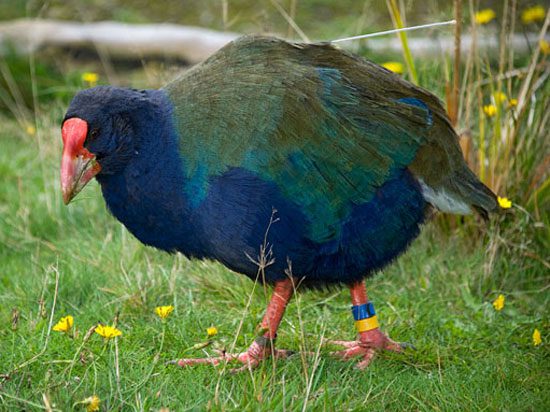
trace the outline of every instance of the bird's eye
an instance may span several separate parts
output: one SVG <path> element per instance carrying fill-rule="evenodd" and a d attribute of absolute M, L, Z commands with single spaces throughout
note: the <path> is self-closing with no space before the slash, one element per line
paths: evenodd
<path fill-rule="evenodd" d="M 90 140 L 92 140 L 98 137 L 99 135 L 99 129 L 95 128 L 93 129 L 92 129 L 89 136 Z"/>

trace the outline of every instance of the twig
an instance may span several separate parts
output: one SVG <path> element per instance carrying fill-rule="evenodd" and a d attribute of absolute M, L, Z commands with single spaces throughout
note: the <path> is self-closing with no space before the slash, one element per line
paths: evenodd
<path fill-rule="evenodd" d="M 295 20 L 297 1 L 298 0 L 291 0 L 290 7 L 290 13 L 289 15 L 293 21 Z M 289 24 L 289 26 L 287 30 L 287 38 L 291 38 L 293 29 L 292 25 Z"/>
<path fill-rule="evenodd" d="M 48 412 L 53 412 L 52 406 L 48 396 L 46 393 L 43 393 L 42 396 L 43 401 L 45 410 Z"/>
<path fill-rule="evenodd" d="M 323 344 L 325 333 L 325 325 L 323 325 L 323 329 L 321 333 L 321 339 L 319 340 L 319 344 L 315 353 L 314 361 L 312 367 L 310 376 L 308 380 L 308 384 L 304 398 L 304 403 L 302 408 L 302 412 L 305 412 L 307 409 L 308 401 L 314 381 L 314 377 L 319 365 L 321 357 L 320 356 L 320 351 Z"/>
<path fill-rule="evenodd" d="M 72 374 L 72 371 L 76 362 L 78 356 L 81 352 L 84 346 L 89 339 L 93 334 L 95 330 L 98 325 L 95 324 L 89 328 L 87 332 L 84 336 L 81 344 L 75 353 L 75 354 L 70 364 L 67 375 L 69 381 Z"/>
<path fill-rule="evenodd" d="M 329 41 L 331 43 L 335 43 L 348 41 L 369 38 L 377 37 L 397 33 L 411 31 L 426 28 L 434 27 L 438 26 L 451 25 L 456 24 L 456 20 L 453 19 L 448 21 L 426 24 L 415 26 L 401 28 L 366 34 L 337 39 Z"/>
<path fill-rule="evenodd" d="M 510 79 L 522 76 L 529 72 L 529 67 L 525 67 L 523 68 L 519 68 L 513 69 L 502 74 L 503 75 L 498 75 L 491 78 L 486 78 L 482 80 L 473 83 L 473 86 L 476 87 L 487 85 L 492 83 L 495 81 Z M 540 70 L 549 65 L 545 62 L 541 62 L 536 65 L 536 70 Z"/>
<path fill-rule="evenodd" d="M 230 347 L 229 352 L 234 352 L 238 338 L 240 335 L 246 316 L 249 311 L 252 301 L 259 279 L 261 278 L 263 282 L 265 295 L 267 301 L 267 291 L 265 288 L 265 268 L 275 262 L 271 258 L 271 251 L 267 239 L 271 226 L 279 220 L 275 216 L 277 210 L 272 208 L 272 213 L 264 235 L 263 243 L 260 247 L 260 255 L 257 262 L 247 254 L 246 255 L 252 262 L 257 264 L 258 268 L 252 289 L 250 293 L 241 318 L 238 325 L 234 339 Z M 220 373 L 216 384 L 214 400 L 215 404 L 219 404 L 219 392 L 222 378 L 228 366 L 228 362 L 224 362 L 223 367 Z M 254 386 L 254 392 L 256 389 Z"/>
<path fill-rule="evenodd" d="M 119 361 L 118 339 L 119 338 L 115 338 L 114 345 L 115 343 L 115 373 L 117 389 L 121 404 L 121 408 L 123 406 L 124 402 L 122 395 L 121 386 L 120 370 Z"/>
<path fill-rule="evenodd" d="M 310 43 L 310 39 L 307 36 L 299 27 L 293 19 L 276 0 L 270 0 L 272 4 L 279 12 L 287 22 L 296 32 L 301 38 L 304 42 Z"/>
<path fill-rule="evenodd" d="M 40 404 L 21 398 L 12 395 L 8 393 L 2 392 L 0 392 L 0 397 L 8 397 L 6 398 L 12 399 L 16 401 L 39 409 L 46 410 L 46 407 Z"/>

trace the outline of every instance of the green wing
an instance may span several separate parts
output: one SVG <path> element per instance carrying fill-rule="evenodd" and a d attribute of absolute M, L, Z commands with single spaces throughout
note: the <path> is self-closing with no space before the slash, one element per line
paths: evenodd
<path fill-rule="evenodd" d="M 271 38 L 245 37 L 225 47 L 202 64 L 188 71 L 165 88 L 173 103 L 181 143 L 180 148 L 189 180 L 188 190 L 197 203 L 205 196 L 210 176 L 218 175 L 233 167 L 241 167 L 277 184 L 284 196 L 297 203 L 308 216 L 316 217 L 312 235 L 315 240 L 330 239 L 353 205 L 368 202 L 380 186 L 389 179 L 394 171 L 411 165 L 420 146 L 426 143 L 433 124 L 431 110 L 397 101 L 411 95 L 410 86 L 386 70 L 327 45 L 307 45 L 293 44 Z M 427 94 L 438 105 L 433 113 L 439 123 L 439 105 L 436 98 Z"/>

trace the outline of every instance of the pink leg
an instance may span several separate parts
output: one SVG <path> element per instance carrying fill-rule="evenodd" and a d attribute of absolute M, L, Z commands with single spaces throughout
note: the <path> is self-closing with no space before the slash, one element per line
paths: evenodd
<path fill-rule="evenodd" d="M 270 301 L 267 307 L 266 312 L 259 327 L 261 331 L 265 331 L 262 335 L 255 339 L 246 352 L 235 354 L 230 354 L 223 352 L 219 353 L 220 356 L 202 359 L 181 359 L 176 362 L 179 366 L 187 366 L 199 364 L 208 364 L 217 365 L 223 362 L 236 361 L 243 363 L 244 366 L 234 370 L 237 371 L 258 366 L 261 361 L 271 356 L 278 358 L 285 358 L 293 353 L 285 350 L 277 350 L 273 346 L 281 320 L 287 305 L 293 293 L 294 289 L 293 281 L 289 278 L 281 281 L 277 281 Z"/>
<path fill-rule="evenodd" d="M 345 360 L 355 357 L 362 357 L 361 361 L 357 365 L 358 368 L 362 369 L 368 366 L 377 351 L 381 350 L 385 350 L 397 352 L 402 352 L 404 348 L 411 345 L 397 343 L 381 332 L 376 323 L 376 327 L 368 330 L 360 330 L 358 333 L 358 340 L 354 341 L 327 341 L 327 343 L 343 346 L 345 349 L 332 353 Z M 350 285 L 351 300 L 353 306 L 364 305 L 368 303 L 368 299 L 364 280 Z"/>

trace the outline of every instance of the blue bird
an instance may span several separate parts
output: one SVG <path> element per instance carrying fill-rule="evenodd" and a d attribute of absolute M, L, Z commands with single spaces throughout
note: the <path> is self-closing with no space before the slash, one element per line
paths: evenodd
<path fill-rule="evenodd" d="M 460 214 L 477 212 L 484 216 L 500 209 L 495 196 L 465 165 L 456 135 L 439 100 L 433 94 L 406 81 L 382 67 L 327 44 L 292 43 L 271 37 L 247 36 L 232 42 L 201 64 L 189 70 L 160 90 L 139 90 L 100 86 L 77 93 L 71 103 L 62 125 L 63 148 L 61 178 L 64 203 L 68 203 L 94 177 L 98 180 L 109 211 L 143 243 L 170 252 L 180 252 L 190 258 L 216 260 L 237 273 L 274 285 L 273 295 L 260 326 L 262 333 L 244 353 L 205 359 L 180 359 L 180 366 L 236 360 L 253 367 L 270 355 L 285 358 L 290 352 L 274 348 L 277 329 L 289 300 L 298 286 L 309 288 L 346 284 L 351 290 L 352 312 L 358 333 L 357 341 L 336 341 L 345 347 L 336 354 L 344 358 L 360 357 L 359 368 L 368 365 L 377 350 L 402 351 L 403 347 L 382 333 L 372 303 L 368 301 L 364 279 L 389 264 L 404 251 L 418 235 L 423 222 L 433 209 Z"/>

